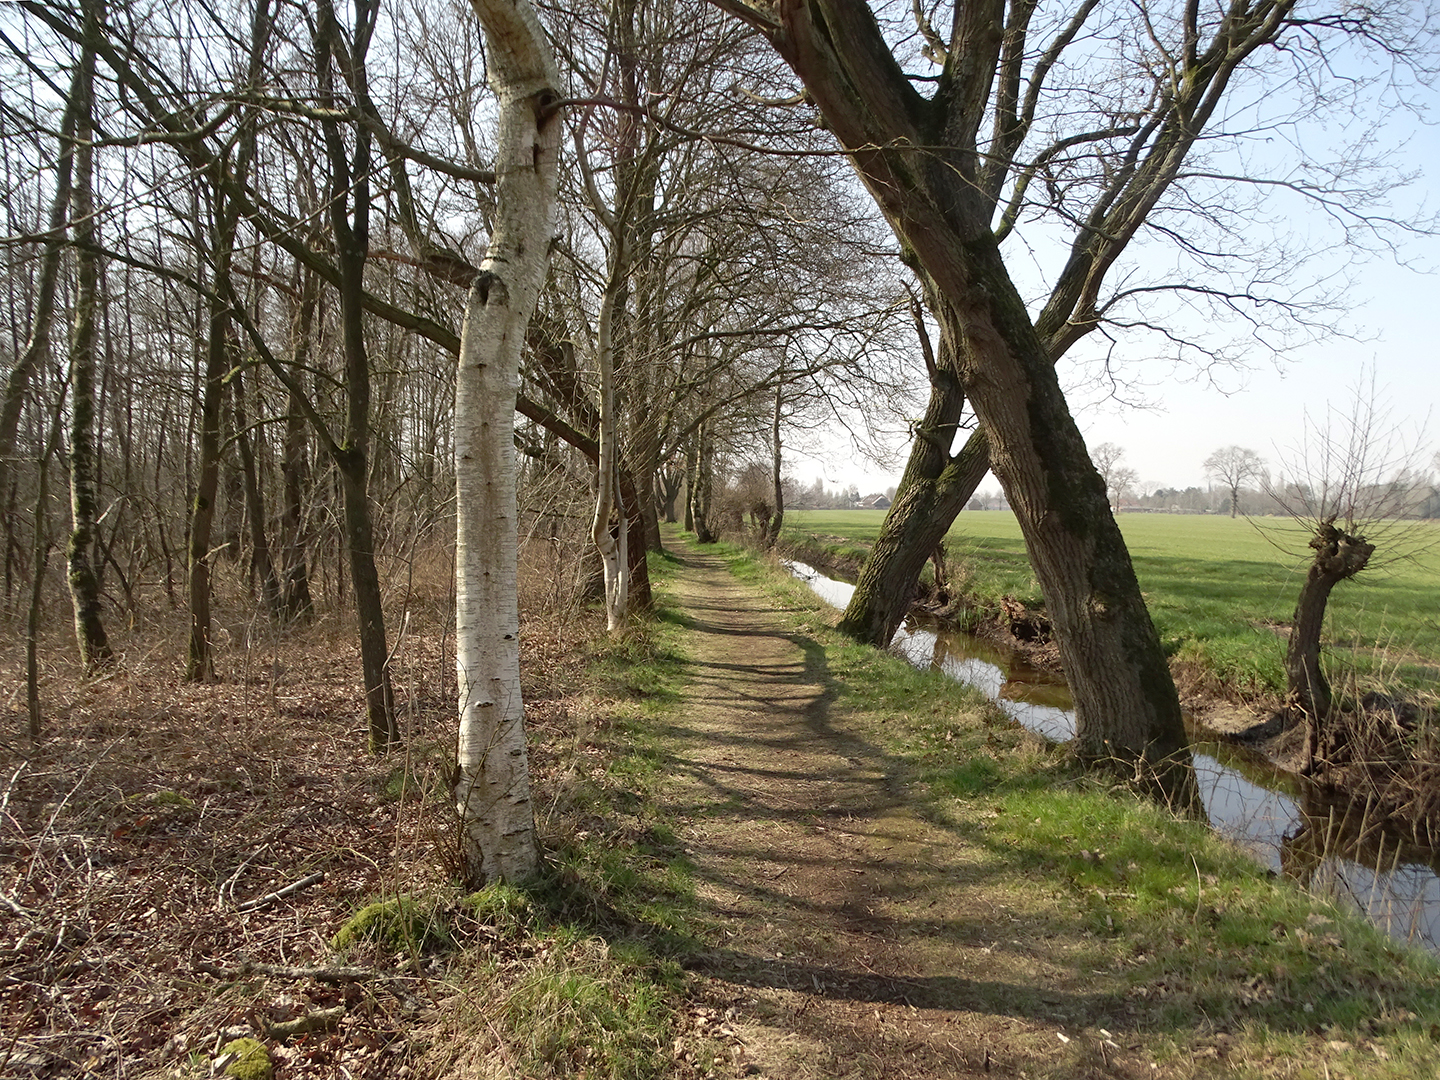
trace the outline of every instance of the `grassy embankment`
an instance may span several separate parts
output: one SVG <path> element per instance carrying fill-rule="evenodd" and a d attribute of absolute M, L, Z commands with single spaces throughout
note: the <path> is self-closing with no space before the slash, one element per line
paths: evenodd
<path fill-rule="evenodd" d="M 1215 687 L 1245 695 L 1274 695 L 1283 689 L 1284 636 L 1305 573 L 1305 537 L 1294 523 L 1277 519 L 1248 520 L 1197 515 L 1123 514 L 1118 517 L 1152 615 L 1171 660 L 1213 680 Z M 1329 603 L 1325 643 L 1342 691 L 1350 678 L 1360 691 L 1400 686 L 1434 692 L 1440 677 L 1440 526 L 1421 526 L 1435 530 L 1437 541 L 1417 557 L 1388 563 L 1383 548 L 1376 553 L 1377 568 L 1336 588 Z M 1027 562 L 1017 522 L 1009 511 L 963 512 L 945 539 L 955 588 L 988 609 L 1003 595 L 1038 603 L 1041 593 Z M 818 534 L 820 549 L 870 544 L 878 533 L 884 515 L 876 510 L 791 512 L 786 515 L 786 539 L 801 543 Z"/>

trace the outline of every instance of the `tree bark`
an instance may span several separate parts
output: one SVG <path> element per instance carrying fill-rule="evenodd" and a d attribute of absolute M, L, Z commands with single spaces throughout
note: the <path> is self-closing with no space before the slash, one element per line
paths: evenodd
<path fill-rule="evenodd" d="M 692 519 L 694 533 L 698 542 L 702 544 L 715 543 L 719 538 L 709 525 L 713 484 L 713 440 L 708 429 L 708 424 L 699 426 L 695 434 L 697 444 L 695 474 L 695 480 L 687 506 L 687 516 Z"/>
<path fill-rule="evenodd" d="M 369 504 L 365 456 L 359 453 L 343 452 L 336 461 L 342 484 L 345 536 L 359 634 L 370 748 L 375 753 L 382 753 L 400 738 L 388 665 L 389 658 L 381 588 L 374 555 L 373 527 Z"/>
<path fill-rule="evenodd" d="M 47 535 L 47 516 L 49 496 L 49 464 L 60 442 L 65 392 L 63 388 L 56 403 L 48 437 L 37 462 L 38 475 L 36 500 L 32 525 L 32 576 L 26 626 L 26 687 L 28 722 L 28 733 L 32 741 L 38 741 L 43 733 L 39 691 L 38 651 L 44 580 L 50 546 Z"/>
<path fill-rule="evenodd" d="M 1135 776 L 1136 783 L 1190 810 L 1199 805 L 1176 689 L 1100 478 L 1062 394 L 1051 359 L 1007 271 L 989 223 L 991 207 L 981 182 L 982 156 L 976 148 L 1002 42 L 999 4 L 958 5 L 944 94 L 931 103 L 914 92 L 885 42 L 869 8 L 855 0 L 815 0 L 780 5 L 768 36 L 805 84 L 899 239 L 906 256 L 934 285 L 941 332 L 960 359 L 961 381 L 990 440 L 992 463 L 1016 512 L 1034 570 L 1044 592 L 1076 707 L 1075 754 L 1088 763 L 1110 762 Z"/>
<path fill-rule="evenodd" d="M 215 197 L 212 252 L 215 292 L 209 301 L 208 337 L 201 390 L 199 456 L 196 487 L 190 518 L 187 592 L 190 632 L 185 677 L 190 682 L 208 682 L 215 678 L 211 641 L 211 570 L 213 555 L 211 541 L 219 486 L 224 379 L 229 367 L 229 309 L 221 294 L 221 284 L 229 275 L 235 219 L 224 196 L 217 191 Z"/>
<path fill-rule="evenodd" d="M 295 391 L 290 391 L 287 409 L 284 450 L 281 466 L 284 494 L 282 518 L 283 599 L 286 620 L 308 621 L 313 617 L 314 607 L 309 585 L 306 519 L 304 504 L 305 490 L 309 480 L 307 425 L 303 409 Z M 302 301 L 302 315 L 296 343 L 296 371 L 302 371 L 307 358 L 310 322 Z M 309 299 L 308 311 L 313 314 L 314 301 L 313 294 Z"/>
<path fill-rule="evenodd" d="M 93 48 L 82 53 L 79 92 L 82 104 L 77 114 L 76 135 L 79 147 L 75 156 L 72 201 L 75 213 L 74 235 L 78 249 L 75 312 L 70 351 L 71 390 L 72 396 L 70 468 L 72 530 L 67 547 L 68 573 L 78 647 L 83 668 L 89 672 L 110 661 L 112 653 L 100 614 L 99 582 L 89 554 L 94 540 L 97 497 L 95 486 L 95 343 L 98 302 L 98 261 L 93 199 L 93 91 L 95 56 Z M 85 35 L 91 42 L 99 36 L 101 11 L 99 0 L 85 4 Z"/>
<path fill-rule="evenodd" d="M 86 82 L 92 83 L 95 59 L 93 46 L 84 46 L 72 79 L 59 137 L 55 189 L 51 204 L 44 250 L 41 258 L 30 331 L 26 346 L 7 376 L 3 399 L 0 403 L 0 501 L 8 507 L 10 462 L 15 453 L 20 420 L 29 385 L 48 352 L 62 249 L 66 238 L 75 153 L 75 134 L 81 108 L 87 106 Z M 8 511 L 6 517 L 7 540 L 12 530 Z"/>
<path fill-rule="evenodd" d="M 650 611 L 653 606 L 653 594 L 648 572 L 647 548 L 643 541 L 645 533 L 645 512 L 638 485 L 633 474 L 622 462 L 619 469 L 619 490 L 621 505 L 627 519 L 627 553 L 629 588 L 629 608 L 633 611 Z"/>
<path fill-rule="evenodd" d="M 950 454 L 966 400 L 953 339 L 943 334 L 937 356 L 916 301 L 912 308 L 931 386 L 926 412 L 916 430 L 906 469 L 840 623 L 840 629 L 857 640 L 886 648 L 909 611 L 922 569 L 989 470 L 989 444 L 982 430 L 975 431 L 957 453 Z"/>
<path fill-rule="evenodd" d="M 368 256 L 371 162 L 369 129 L 360 124 L 354 131 L 353 159 L 348 151 L 337 121 L 327 120 L 322 123 L 330 169 L 329 216 L 336 247 L 346 395 L 345 440 L 332 455 L 341 476 L 345 529 L 360 642 L 371 751 L 383 752 L 400 739 L 388 666 L 388 648 L 382 596 L 375 560 L 372 516 L 368 498 L 371 383 L 364 329 L 364 271 Z M 354 41 L 340 48 L 340 30 L 328 0 L 321 5 L 316 34 L 317 73 L 322 101 L 334 102 L 331 52 L 347 56 L 354 69 L 348 73 L 352 83 L 364 83 L 363 63 L 379 5 L 373 0 L 357 0 Z"/>
<path fill-rule="evenodd" d="M 260 578 L 262 597 L 267 613 L 272 621 L 279 622 L 284 619 L 284 608 L 279 581 L 276 575 L 266 531 L 267 515 L 249 427 L 242 372 L 238 367 L 232 377 L 232 402 L 234 410 L 237 443 L 241 458 L 247 519 L 252 547 L 252 570 Z"/>
<path fill-rule="evenodd" d="M 539 866 L 530 794 L 520 681 L 517 582 L 518 517 L 514 449 L 514 423 L 521 346 L 546 270 L 557 181 L 561 123 L 557 108 L 559 80 L 548 40 L 527 0 L 471 0 L 489 46 L 489 76 L 499 99 L 496 164 L 496 216 L 486 256 L 469 294 L 457 368 L 455 422 L 457 505 L 456 588 L 456 655 L 460 718 L 454 798 L 460 829 L 459 855 L 462 875 L 469 886 L 531 877 Z"/>
<path fill-rule="evenodd" d="M 1320 662 L 1321 638 L 1328 599 L 1335 585 L 1360 573 L 1367 565 L 1376 548 L 1362 536 L 1352 535 L 1328 522 L 1321 522 L 1308 546 L 1315 552 L 1295 609 L 1285 660 L 1287 683 L 1287 709 L 1293 718 L 1311 723 L 1312 739 L 1316 729 L 1330 714 L 1333 704 L 1332 692 Z"/>
<path fill-rule="evenodd" d="M 658 490 L 658 499 L 661 514 L 665 523 L 677 523 L 676 502 L 682 488 L 685 472 L 668 466 L 657 471 L 656 477 Z"/>
<path fill-rule="evenodd" d="M 628 267 L 621 237 L 616 237 L 609 282 L 602 297 L 597 321 L 596 346 L 600 378 L 599 453 L 597 464 L 597 499 L 590 532 L 602 562 L 607 629 L 612 636 L 623 633 L 628 615 L 629 581 L 629 521 L 618 492 L 618 436 L 615 403 L 615 388 L 613 328 L 616 309 L 627 286 Z"/>
<path fill-rule="evenodd" d="M 976 431 L 953 457 L 949 452 L 965 398 L 955 374 L 943 372 L 933 379 L 930 401 L 915 438 L 896 496 L 860 573 L 854 593 L 839 625 L 841 630 L 860 641 L 886 648 L 909 611 L 922 569 L 990 468 L 989 445 L 983 431 Z"/>
<path fill-rule="evenodd" d="M 778 541 L 784 521 L 784 502 L 782 480 L 782 454 L 781 427 L 784 379 L 783 374 L 783 362 L 777 379 L 772 416 L 772 468 L 771 473 L 774 513 L 764 540 L 767 549 L 773 549 Z"/>
<path fill-rule="evenodd" d="M 310 621 L 314 613 L 308 570 L 308 534 L 305 502 L 307 489 L 311 482 L 306 404 L 299 378 L 308 369 L 313 328 L 319 300 L 319 281 L 313 274 L 300 270 L 299 301 L 292 328 L 291 367 L 294 377 L 285 382 L 288 393 L 283 450 L 280 463 L 282 483 L 281 539 L 282 581 L 284 616 L 287 621 Z M 328 443 L 328 436 L 321 431 L 320 436 Z"/>
<path fill-rule="evenodd" d="M 686 448 L 684 471 L 684 485 L 685 499 L 683 515 L 683 530 L 690 533 L 696 533 L 694 511 L 694 495 L 698 473 L 698 452 L 699 432 L 692 436 Z"/>

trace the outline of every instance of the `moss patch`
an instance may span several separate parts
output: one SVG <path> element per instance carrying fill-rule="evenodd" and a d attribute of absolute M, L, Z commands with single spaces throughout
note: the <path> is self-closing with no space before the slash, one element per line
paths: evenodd
<path fill-rule="evenodd" d="M 449 927 L 444 915 L 433 906 L 409 897 L 402 896 L 369 904 L 358 911 L 341 927 L 332 940 L 332 947 L 341 952 L 363 940 L 373 941 L 395 950 L 423 950 L 449 947 L 452 941 Z"/>
<path fill-rule="evenodd" d="M 257 1039 L 247 1037 L 234 1040 L 226 1044 L 219 1053 L 222 1058 L 232 1053 L 238 1056 L 227 1066 L 223 1075 L 241 1080 L 271 1080 L 273 1073 L 273 1064 L 267 1047 Z"/>

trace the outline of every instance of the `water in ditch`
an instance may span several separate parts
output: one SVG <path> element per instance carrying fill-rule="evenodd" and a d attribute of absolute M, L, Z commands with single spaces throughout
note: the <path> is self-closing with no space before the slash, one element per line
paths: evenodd
<path fill-rule="evenodd" d="M 1279 769 L 1259 754 L 1192 729 L 1194 761 L 1205 807 L 1214 828 L 1252 851 L 1266 867 L 1288 875 L 1361 911 L 1397 938 L 1440 950 L 1440 852 L 1419 846 L 1371 821 L 1369 807 L 1320 792 L 1302 778 Z M 1068 689 L 1061 678 L 1032 667 L 1012 653 L 963 632 L 908 620 L 891 646 L 913 664 L 981 689 L 1018 723 L 1046 738 L 1061 743 L 1074 735 L 1074 721 Z M 787 568 L 830 605 L 843 609 L 853 592 L 853 585 L 830 578 L 804 563 L 788 562 Z"/>

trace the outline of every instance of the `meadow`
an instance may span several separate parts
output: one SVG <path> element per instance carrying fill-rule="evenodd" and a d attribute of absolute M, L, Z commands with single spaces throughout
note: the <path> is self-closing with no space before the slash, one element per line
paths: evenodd
<path fill-rule="evenodd" d="M 1237 519 L 1206 515 L 1124 514 L 1117 516 L 1157 629 L 1173 662 L 1188 665 L 1242 695 L 1278 693 L 1284 685 L 1282 665 L 1287 629 L 1308 563 L 1304 532 L 1287 518 Z M 1395 560 L 1379 547 L 1369 570 L 1335 588 L 1329 604 L 1325 640 L 1333 682 L 1360 693 L 1399 686 L 1433 693 L 1440 688 L 1440 523 L 1420 523 L 1418 552 Z M 945 539 L 953 587 L 981 606 L 990 606 L 1003 595 L 1037 602 L 1042 596 L 1027 561 L 1017 521 L 1010 511 L 965 511 Z M 786 538 L 841 537 L 866 545 L 877 536 L 885 514 L 872 510 L 791 512 L 786 514 Z"/>

